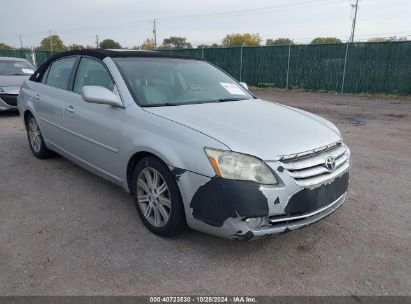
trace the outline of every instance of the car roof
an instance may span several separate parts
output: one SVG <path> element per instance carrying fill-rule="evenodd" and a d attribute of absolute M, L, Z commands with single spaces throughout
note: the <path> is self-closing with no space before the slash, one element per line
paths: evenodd
<path fill-rule="evenodd" d="M 87 56 L 94 57 L 101 60 L 107 57 L 115 58 L 128 57 L 159 57 L 170 58 L 189 59 L 193 59 L 198 60 L 198 58 L 183 56 L 175 54 L 158 51 L 135 50 L 115 49 L 83 49 L 81 50 L 76 50 L 64 52 L 59 53 L 51 57 L 49 60 L 55 60 L 55 59 L 72 55 L 83 55 Z"/>
<path fill-rule="evenodd" d="M 197 58 L 184 56 L 158 51 L 129 50 L 119 49 L 114 50 L 112 49 L 83 49 L 81 50 L 74 50 L 55 54 L 42 64 L 30 78 L 31 81 L 40 81 L 40 78 L 50 64 L 52 62 L 60 58 L 71 56 L 77 56 L 82 55 L 92 57 L 97 59 L 102 60 L 107 57 L 114 58 L 146 57 L 147 58 L 175 58 L 179 59 L 202 60 Z"/>

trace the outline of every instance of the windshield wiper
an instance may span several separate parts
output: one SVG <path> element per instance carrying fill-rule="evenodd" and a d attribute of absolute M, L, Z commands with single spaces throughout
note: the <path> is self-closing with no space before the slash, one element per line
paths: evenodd
<path fill-rule="evenodd" d="M 227 102 L 234 101 L 247 100 L 251 100 L 247 98 L 219 98 L 221 99 L 206 100 L 192 101 L 188 101 L 169 103 L 170 102 L 156 104 L 152 104 L 142 105 L 142 107 L 158 107 L 171 106 L 190 105 L 197 104 L 212 103 Z"/>
<path fill-rule="evenodd" d="M 209 102 L 227 102 L 234 101 L 249 100 L 248 98 L 236 98 L 230 97 L 232 98 L 223 98 L 212 100 L 206 101 Z"/>
<path fill-rule="evenodd" d="M 167 102 L 167 103 L 152 104 L 142 105 L 144 107 L 156 107 L 171 106 L 176 106 L 180 104 L 170 103 Z"/>

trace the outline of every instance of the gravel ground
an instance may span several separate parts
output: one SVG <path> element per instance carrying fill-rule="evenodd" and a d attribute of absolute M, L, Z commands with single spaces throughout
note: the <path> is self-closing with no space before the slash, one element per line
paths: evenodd
<path fill-rule="evenodd" d="M 150 233 L 139 220 L 131 197 L 118 187 L 93 175 L 60 157 L 44 161 L 36 159 L 31 155 L 22 124 L 17 114 L 0 113 L 0 295 L 171 295 L 192 294 L 217 295 L 411 295 L 411 203 L 411 99 L 389 99 L 307 93 L 277 92 L 266 90 L 255 90 L 256 95 L 269 100 L 275 100 L 319 114 L 332 121 L 339 127 L 352 151 L 353 165 L 349 198 L 339 210 L 321 222 L 290 233 L 252 242 L 235 242 L 191 231 L 172 239 L 163 239 Z"/>

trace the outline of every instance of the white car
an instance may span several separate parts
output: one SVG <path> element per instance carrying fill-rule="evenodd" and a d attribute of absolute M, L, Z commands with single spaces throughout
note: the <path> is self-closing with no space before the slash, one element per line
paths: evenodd
<path fill-rule="evenodd" d="M 350 161 L 350 151 L 342 141 L 339 131 L 331 122 L 301 110 L 257 98 L 233 78 L 207 62 L 155 52 L 92 50 L 81 50 L 58 54 L 47 61 L 23 85 L 18 98 L 18 104 L 27 132 L 31 150 L 37 158 L 47 158 L 55 151 L 96 174 L 121 186 L 133 195 L 139 216 L 149 230 L 161 236 L 170 236 L 179 233 L 186 225 L 197 230 L 232 239 L 247 240 L 267 235 L 281 233 L 308 225 L 330 214 L 343 204 L 348 190 Z"/>
<path fill-rule="evenodd" d="M 0 111 L 17 110 L 17 96 L 19 92 L 21 86 L 24 81 L 29 78 L 29 76 L 33 74 L 36 68 L 29 62 L 25 59 L 9 57 L 0 57 Z"/>

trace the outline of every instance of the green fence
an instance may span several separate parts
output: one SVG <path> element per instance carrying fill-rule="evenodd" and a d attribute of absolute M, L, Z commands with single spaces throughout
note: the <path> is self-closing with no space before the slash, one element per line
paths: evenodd
<path fill-rule="evenodd" d="M 218 66 L 239 80 L 255 86 L 264 86 L 280 88 L 318 90 L 355 93 L 378 93 L 404 95 L 411 95 L 411 40 L 402 42 L 378 43 L 357 43 L 349 44 L 347 50 L 347 44 L 295 45 L 290 46 L 218 48 L 170 50 L 168 52 L 202 58 Z"/>
<path fill-rule="evenodd" d="M 354 93 L 378 93 L 402 95 L 411 95 L 411 40 L 401 42 L 373 43 L 359 43 L 347 44 L 336 44 L 247 47 L 191 49 L 169 50 L 167 52 L 205 59 L 223 69 L 237 79 L 250 85 L 281 88 L 300 89 Z M 0 56 L 12 56 L 32 59 L 32 51 L 21 50 L 0 50 Z M 47 51 L 35 51 L 34 55 L 38 64 L 43 62 L 52 55 Z"/>
<path fill-rule="evenodd" d="M 54 54 L 58 53 L 56 52 L 44 51 L 35 51 L 24 49 L 23 50 L 17 49 L 0 49 L 0 57 L 13 57 L 24 58 L 39 65 L 46 61 L 46 60 Z"/>

